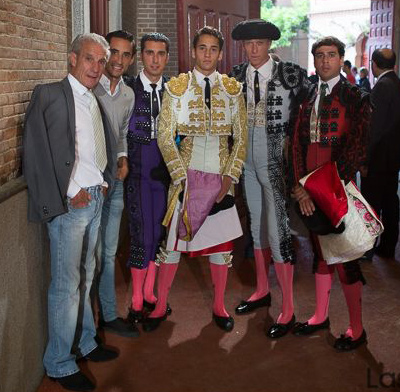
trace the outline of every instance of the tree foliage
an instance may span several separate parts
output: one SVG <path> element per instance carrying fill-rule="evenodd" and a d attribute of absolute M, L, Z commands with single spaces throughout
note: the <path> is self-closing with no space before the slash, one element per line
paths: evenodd
<path fill-rule="evenodd" d="M 292 38 L 296 36 L 298 31 L 301 30 L 308 33 L 309 20 L 308 18 L 309 0 L 292 0 L 292 7 L 282 6 L 275 6 L 271 0 L 261 0 L 261 18 L 274 24 L 281 30 L 281 37 L 278 41 L 274 41 L 272 47 L 283 47 L 290 46 Z"/>

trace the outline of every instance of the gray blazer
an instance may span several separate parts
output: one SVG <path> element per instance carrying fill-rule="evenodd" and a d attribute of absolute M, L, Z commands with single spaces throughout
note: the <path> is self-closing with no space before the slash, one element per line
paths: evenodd
<path fill-rule="evenodd" d="M 75 160 L 75 107 L 72 89 L 67 78 L 59 82 L 35 86 L 31 100 L 26 112 L 25 119 L 23 143 L 23 173 L 28 185 L 28 219 L 32 221 L 48 221 L 53 218 L 68 211 L 66 196 L 70 178 Z M 112 186 L 116 171 L 116 144 L 109 121 L 99 104 L 102 113 L 107 151 L 108 163 L 104 173 L 105 180 Z"/>

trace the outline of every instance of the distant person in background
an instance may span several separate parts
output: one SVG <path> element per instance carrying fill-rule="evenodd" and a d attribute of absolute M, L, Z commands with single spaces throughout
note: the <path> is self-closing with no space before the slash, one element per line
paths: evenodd
<path fill-rule="evenodd" d="M 360 77 L 359 72 L 358 74 L 358 70 L 356 66 L 353 66 L 351 69 L 351 71 L 355 79 L 356 83 L 356 85 L 359 85 Z"/>
<path fill-rule="evenodd" d="M 371 94 L 372 114 L 367 153 L 367 166 L 361 170 L 361 187 L 362 193 L 377 213 L 381 215 L 385 231 L 381 236 L 379 245 L 370 253 L 365 255 L 364 259 L 372 258 L 372 252 L 383 258 L 394 258 L 399 232 L 399 200 L 397 192 L 398 188 L 398 175 L 400 167 L 400 81 L 394 70 L 397 55 L 390 49 L 385 48 L 375 50 L 372 55 L 372 71 L 377 80 Z"/>
<path fill-rule="evenodd" d="M 349 82 L 354 85 L 356 84 L 356 80 L 351 71 L 352 67 L 352 65 L 350 61 L 349 60 L 345 60 L 342 67 L 343 72 L 346 74 L 346 77 Z"/>
<path fill-rule="evenodd" d="M 361 89 L 366 92 L 370 93 L 371 91 L 370 80 L 369 82 L 368 74 L 369 72 L 367 68 L 363 67 L 361 67 L 360 70 L 360 78 L 358 84 Z"/>

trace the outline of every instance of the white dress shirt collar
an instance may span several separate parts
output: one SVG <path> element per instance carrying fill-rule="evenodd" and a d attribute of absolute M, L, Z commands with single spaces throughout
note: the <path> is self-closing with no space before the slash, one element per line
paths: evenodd
<path fill-rule="evenodd" d="M 193 74 L 195 77 L 197 82 L 200 86 L 204 86 L 205 84 L 204 78 L 208 77 L 210 81 L 210 85 L 213 86 L 216 80 L 217 76 L 217 72 L 215 70 L 212 74 L 208 75 L 205 75 L 203 74 L 195 68 L 193 70 Z"/>
<path fill-rule="evenodd" d="M 68 80 L 72 88 L 80 95 L 84 95 L 89 90 L 76 79 L 73 75 L 69 73 L 68 76 Z"/>
<path fill-rule="evenodd" d="M 320 87 L 322 83 L 326 83 L 328 86 L 326 90 L 326 95 L 330 95 L 335 85 L 339 82 L 340 78 L 340 74 L 336 76 L 328 81 L 323 81 L 320 79 L 319 78 L 318 85 L 318 91 L 320 91 Z"/>
<path fill-rule="evenodd" d="M 121 76 L 116 86 L 116 87 L 113 94 L 111 91 L 111 82 L 109 78 L 104 74 L 102 74 L 102 75 L 99 82 L 107 93 L 112 97 L 116 95 L 120 90 L 121 83 L 122 84 L 124 84 L 123 78 Z"/>
<path fill-rule="evenodd" d="M 161 90 L 162 86 L 162 75 L 156 83 L 151 82 L 145 74 L 143 70 L 141 72 L 140 70 L 139 76 L 142 83 L 145 91 L 147 91 L 151 92 L 152 90 L 151 84 L 155 84 L 157 85 L 156 89 L 159 90 Z"/>
<path fill-rule="evenodd" d="M 270 58 L 267 62 L 257 69 L 254 67 L 249 63 L 249 72 L 253 81 L 254 77 L 254 72 L 257 70 L 263 79 L 270 80 L 272 76 L 273 63 L 274 63 L 272 59 Z"/>

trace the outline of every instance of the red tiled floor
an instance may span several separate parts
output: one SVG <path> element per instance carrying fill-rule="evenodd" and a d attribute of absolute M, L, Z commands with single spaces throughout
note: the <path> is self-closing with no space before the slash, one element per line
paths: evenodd
<path fill-rule="evenodd" d="M 108 334 L 102 335 L 107 344 L 118 348 L 121 356 L 116 360 L 103 364 L 83 363 L 81 368 L 97 382 L 96 392 L 219 392 L 354 391 L 389 390 L 399 390 L 400 381 L 395 389 L 384 388 L 378 378 L 384 372 L 400 373 L 400 284 L 400 262 L 375 257 L 372 263 L 364 263 L 362 267 L 368 283 L 364 288 L 363 304 L 365 329 L 367 329 L 369 344 L 351 353 L 336 353 L 332 347 L 334 337 L 345 330 L 348 322 L 347 311 L 338 279 L 336 279 L 332 291 L 330 309 L 331 332 L 322 331 L 310 337 L 296 337 L 291 334 L 278 340 L 270 340 L 263 334 L 266 328 L 279 313 L 280 294 L 272 267 L 270 276 L 272 299 L 272 308 L 260 310 L 250 315 L 235 317 L 235 327 L 232 333 L 224 333 L 213 324 L 211 316 L 212 291 L 208 263 L 205 259 L 182 260 L 168 300 L 174 312 L 156 331 L 147 334 L 143 332 L 139 338 L 126 339 Z M 311 272 L 311 256 L 308 242 L 301 238 L 298 244 L 299 261 L 296 267 L 294 283 L 295 307 L 298 320 L 305 320 L 312 314 L 314 307 L 314 282 Z M 253 260 L 236 257 L 229 274 L 226 296 L 227 309 L 233 313 L 234 307 L 252 292 L 255 280 Z M 119 309 L 121 313 L 126 313 L 130 295 L 128 274 L 123 274 L 124 267 L 122 262 L 117 268 Z M 37 392 L 55 392 L 64 391 L 59 385 L 45 377 Z M 385 375 L 381 381 L 389 386 L 392 380 L 390 375 Z"/>

